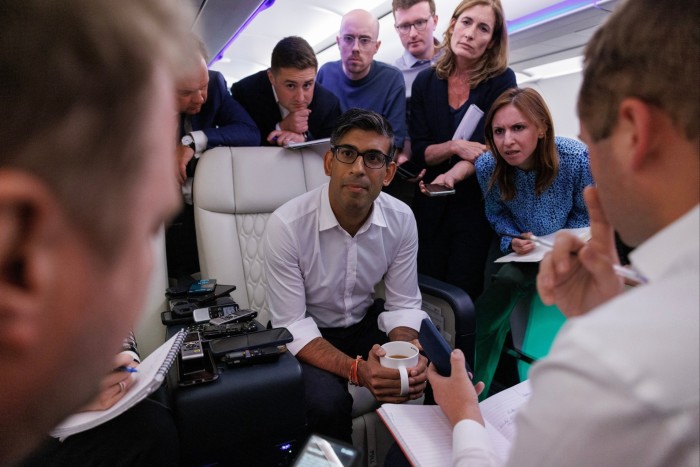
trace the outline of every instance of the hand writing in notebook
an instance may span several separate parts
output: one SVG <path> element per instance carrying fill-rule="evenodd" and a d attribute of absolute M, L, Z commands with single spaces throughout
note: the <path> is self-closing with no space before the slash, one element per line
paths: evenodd
<path fill-rule="evenodd" d="M 428 369 L 428 379 L 433 389 L 435 400 L 441 408 L 453 426 L 463 419 L 469 418 L 475 420 L 484 425 L 479 406 L 478 396 L 485 386 L 481 381 L 473 385 L 467 374 L 464 355 L 461 350 L 455 349 L 451 354 L 451 375 L 447 377 L 440 376 L 432 363 Z"/>
<path fill-rule="evenodd" d="M 118 402 L 128 391 L 132 387 L 135 382 L 135 376 L 131 373 L 127 371 L 111 371 L 100 381 L 100 393 L 90 403 L 83 407 L 80 411 L 99 411 L 108 409 Z M 132 367 L 137 365 L 132 353 L 128 352 L 121 352 L 115 356 L 114 363 L 114 368 L 127 367 Z"/>

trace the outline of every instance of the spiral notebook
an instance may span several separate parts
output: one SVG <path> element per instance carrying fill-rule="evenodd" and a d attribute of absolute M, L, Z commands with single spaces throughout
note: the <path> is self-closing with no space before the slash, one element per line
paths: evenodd
<path fill-rule="evenodd" d="M 83 412 L 71 415 L 50 432 L 51 436 L 62 440 L 72 435 L 95 427 L 116 417 L 144 399 L 160 387 L 177 356 L 185 336 L 185 331 L 181 330 L 175 335 L 155 350 L 139 364 L 137 373 L 131 374 L 135 379 L 135 383 L 128 391 L 125 396 L 109 409 L 100 411 Z"/>

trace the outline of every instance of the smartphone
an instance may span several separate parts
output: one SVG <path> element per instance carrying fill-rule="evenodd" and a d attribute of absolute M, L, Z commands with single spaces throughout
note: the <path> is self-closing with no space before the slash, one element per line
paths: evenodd
<path fill-rule="evenodd" d="M 275 328 L 252 333 L 236 335 L 210 341 L 210 348 L 213 354 L 217 356 L 232 352 L 246 350 L 283 345 L 292 341 L 293 337 L 289 331 L 285 328 Z"/>
<path fill-rule="evenodd" d="M 359 466 L 361 458 L 360 452 L 356 447 L 340 441 L 316 434 L 312 434 L 302 449 L 295 461 L 292 467 L 354 467 Z"/>
<path fill-rule="evenodd" d="M 239 309 L 236 305 L 236 309 L 230 313 L 226 315 L 214 318 L 209 321 L 210 324 L 218 326 L 219 325 L 249 321 L 253 319 L 258 315 L 257 311 L 252 310 L 248 309 Z M 230 307 L 231 306 L 226 306 L 223 308 Z"/>
<path fill-rule="evenodd" d="M 193 320 L 197 323 L 210 321 L 212 319 L 230 316 L 240 309 L 236 303 L 232 303 L 227 305 L 218 305 L 195 309 L 192 313 Z"/>
<path fill-rule="evenodd" d="M 187 292 L 188 295 L 199 295 L 212 293 L 215 289 L 217 281 L 216 279 L 202 279 L 204 280 L 199 280 L 191 284 Z"/>
<path fill-rule="evenodd" d="M 444 185 L 438 184 L 426 184 L 425 187 L 427 191 L 428 196 L 434 197 L 435 196 L 441 196 L 454 195 L 455 193 L 455 188 L 450 188 Z"/>
<path fill-rule="evenodd" d="M 426 356 L 435 366 L 438 373 L 443 376 L 450 376 L 451 372 L 451 368 L 450 357 L 452 350 L 450 346 L 429 318 L 424 318 L 421 323 L 418 339 Z M 472 373 L 468 365 L 465 360 L 465 365 L 468 373 Z"/>
<path fill-rule="evenodd" d="M 209 349 L 204 349 L 203 357 L 195 360 L 184 360 L 178 357 L 178 386 L 189 386 L 206 383 L 216 380 L 219 376 L 219 372 L 216 366 L 212 355 Z"/>
<path fill-rule="evenodd" d="M 420 166 L 411 160 L 407 160 L 406 162 L 397 167 L 397 174 L 403 179 L 411 179 L 415 178 L 419 175 L 422 170 Z"/>

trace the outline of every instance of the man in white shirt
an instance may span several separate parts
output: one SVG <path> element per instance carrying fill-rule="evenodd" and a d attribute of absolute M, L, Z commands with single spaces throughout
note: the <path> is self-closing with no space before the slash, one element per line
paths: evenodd
<path fill-rule="evenodd" d="M 273 213 L 268 222 L 264 238 L 267 299 L 273 325 L 287 327 L 295 338 L 287 347 L 302 362 L 308 423 L 312 431 L 350 442 L 352 398 L 348 391 L 348 382 L 368 388 L 379 401 L 396 403 L 419 398 L 425 389 L 427 360 L 422 356 L 418 365 L 409 370 L 409 394 L 401 397 L 399 371 L 380 367 L 379 357 L 384 351 L 377 345 L 392 340 L 412 341 L 416 339 L 421 320 L 427 316 L 421 309 L 421 298 L 417 282 L 416 258 L 418 245 L 415 219 L 407 206 L 381 191 L 395 174 L 393 132 L 385 118 L 371 110 L 351 109 L 341 116 L 331 136 L 331 149 L 324 155 L 324 168 L 331 182 L 288 202 Z M 373 297 L 374 287 L 384 279 L 386 304 L 375 303 Z"/>
<path fill-rule="evenodd" d="M 655 0 L 628 0 L 616 10 L 587 46 L 578 110 L 581 123 L 581 137 L 590 147 L 591 169 L 597 186 L 585 192 L 591 220 L 592 240 L 586 244 L 571 236 L 559 236 L 552 252 L 541 263 L 537 286 L 544 303 L 555 303 L 571 318 L 559 334 L 548 357 L 534 366 L 531 373 L 532 396 L 516 418 L 517 433 L 508 465 L 562 466 L 617 465 L 651 466 L 700 465 L 700 349 L 699 345 L 700 221 L 700 89 L 696 82 L 700 69 L 700 39 L 697 26 L 700 5 L 694 0 L 661 3 Z M 441 378 L 430 368 L 429 377 L 439 404 L 455 426 L 453 456 L 455 465 L 497 465 L 485 434 L 475 390 L 463 372 L 463 355 L 457 350 L 452 355 L 453 372 L 451 378 Z M 644 278 L 646 283 L 625 291 L 612 266 L 617 263 L 612 230 L 617 230 L 625 243 L 638 247 L 630 256 L 632 265 Z"/>

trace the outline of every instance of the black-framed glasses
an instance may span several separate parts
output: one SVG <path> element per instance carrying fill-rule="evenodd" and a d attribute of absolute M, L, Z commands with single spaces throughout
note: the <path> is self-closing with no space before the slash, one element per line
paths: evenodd
<path fill-rule="evenodd" d="M 404 23 L 394 26 L 399 32 L 401 34 L 409 34 L 412 26 L 418 31 L 423 31 L 427 26 L 428 20 L 429 22 L 430 17 L 425 19 L 420 19 L 412 23 Z"/>
<path fill-rule="evenodd" d="M 352 164 L 356 161 L 357 157 L 361 156 L 364 164 L 367 168 L 378 169 L 391 162 L 391 157 L 379 151 L 371 150 L 363 153 L 359 151 L 354 147 L 349 145 L 330 146 L 335 157 L 339 162 L 347 164 Z"/>
<path fill-rule="evenodd" d="M 347 47 L 353 47 L 357 40 L 359 48 L 365 50 L 370 48 L 372 44 L 377 41 L 365 36 L 357 37 L 351 35 L 343 35 L 341 38 L 343 45 Z"/>

